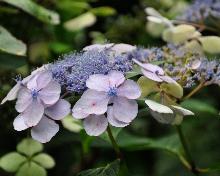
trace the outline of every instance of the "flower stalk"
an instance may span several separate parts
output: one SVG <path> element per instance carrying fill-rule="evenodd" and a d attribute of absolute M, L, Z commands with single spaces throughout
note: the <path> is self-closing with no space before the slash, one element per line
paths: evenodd
<path fill-rule="evenodd" d="M 196 93 L 202 88 L 204 87 L 205 82 L 202 81 L 199 85 L 188 94 L 183 98 L 183 101 L 191 97 Z"/>
<path fill-rule="evenodd" d="M 114 149 L 116 154 L 119 159 L 122 159 L 122 154 L 118 145 L 114 138 L 114 137 L 111 130 L 110 126 L 107 127 L 107 132 L 110 140 Z"/>
<path fill-rule="evenodd" d="M 184 152 L 189 162 L 190 166 L 190 168 L 188 167 L 186 168 L 190 169 L 190 170 L 193 174 L 197 176 L 199 175 L 199 171 L 196 167 L 195 163 L 190 152 L 189 148 L 185 139 L 185 137 L 182 131 L 182 129 L 180 125 L 177 125 L 176 128 L 178 135 L 184 150 Z"/>

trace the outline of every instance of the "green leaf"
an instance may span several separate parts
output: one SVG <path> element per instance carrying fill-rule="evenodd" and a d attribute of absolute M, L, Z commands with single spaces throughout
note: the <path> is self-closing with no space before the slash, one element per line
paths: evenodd
<path fill-rule="evenodd" d="M 127 79 L 130 78 L 134 77 L 138 75 L 139 75 L 139 73 L 134 71 L 129 71 L 131 72 L 126 72 L 126 77 Z"/>
<path fill-rule="evenodd" d="M 88 2 L 79 1 L 65 0 L 61 0 L 63 1 L 58 1 L 56 2 L 56 6 L 57 6 L 59 10 L 64 11 L 64 12 L 75 16 L 80 14 L 84 12 L 83 11 L 87 10 L 91 7 L 90 6 Z"/>
<path fill-rule="evenodd" d="M 28 138 L 24 139 L 17 145 L 17 151 L 22 153 L 28 156 L 31 156 L 37 153 L 42 151 L 43 149 L 43 145 L 40 143 L 32 139 Z"/>
<path fill-rule="evenodd" d="M 0 24 L 0 51 L 6 52 L 12 54 L 22 56 L 26 55 L 26 51 L 27 49 L 25 44 L 21 41 L 17 39 L 3 27 Z"/>
<path fill-rule="evenodd" d="M 91 12 L 95 15 L 97 16 L 101 16 L 105 17 L 106 16 L 110 16 L 116 14 L 116 10 L 114 8 L 106 6 L 107 7 L 99 7 L 91 9 L 90 12 Z"/>
<path fill-rule="evenodd" d="M 85 13 L 77 17 L 67 21 L 64 24 L 64 28 L 69 31 L 74 31 L 72 32 L 79 30 L 80 30 L 93 25 L 96 21 L 96 17 L 93 13 L 89 12 Z"/>
<path fill-rule="evenodd" d="M 16 174 L 16 176 L 45 176 L 47 175 L 46 170 L 42 167 L 33 162 L 30 162 L 26 163 L 20 168 Z"/>
<path fill-rule="evenodd" d="M 83 171 L 76 175 L 79 176 L 118 176 L 120 167 L 120 160 L 117 160 L 113 162 L 109 164 L 108 164 L 104 167 L 97 168 L 93 169 L 88 169 L 90 170 Z"/>
<path fill-rule="evenodd" d="M 214 115 L 218 115 L 218 110 L 209 103 L 205 101 L 201 100 L 191 99 L 187 100 L 185 100 L 185 101 L 181 103 L 181 106 L 194 112 L 196 116 L 197 115 L 200 114 L 200 115 L 204 115 L 206 113 Z"/>
<path fill-rule="evenodd" d="M 143 98 L 154 92 L 158 92 L 159 90 L 159 89 L 156 82 L 149 79 L 143 76 L 141 76 L 138 80 L 137 82 L 141 89 L 141 98 Z"/>
<path fill-rule="evenodd" d="M 2 157 L 1 156 L 0 163 L 0 167 L 6 171 L 9 172 L 16 172 L 18 170 L 22 163 L 23 163 L 27 160 L 26 157 L 25 157 L 20 154 L 16 152 L 12 152 L 7 154 Z"/>
<path fill-rule="evenodd" d="M 141 70 L 139 66 L 138 65 L 134 65 L 132 69 L 132 71 L 126 73 L 126 77 L 127 79 L 130 78 L 134 77 L 140 74 L 141 74 Z"/>
<path fill-rule="evenodd" d="M 216 36 L 203 36 L 205 37 L 200 37 L 199 40 L 202 44 L 202 46 L 205 52 L 207 52 L 213 54 L 220 53 L 220 37 Z"/>
<path fill-rule="evenodd" d="M 35 3 L 34 1 L 30 0 L 1 0 L 9 4 L 21 9 L 26 12 L 35 17 L 39 20 L 43 22 L 55 25 L 60 23 L 59 14 L 58 14 L 55 12 L 47 9 Z"/>
<path fill-rule="evenodd" d="M 160 138 L 156 139 L 146 138 L 148 137 L 143 137 L 132 135 L 123 131 L 123 132 L 119 134 L 117 141 L 120 147 L 121 147 L 127 150 L 131 151 L 146 150 L 150 149 L 163 150 L 171 153 L 178 157 L 181 161 L 185 161 L 184 155 L 182 152 L 182 147 L 178 137 L 175 133 L 175 135 L 170 135 Z"/>
<path fill-rule="evenodd" d="M 145 137 L 143 137 L 132 135 L 123 131 L 119 134 L 117 141 L 120 147 L 124 148 L 125 149 L 133 151 L 149 149 L 158 149 L 165 150 L 172 153 L 176 155 L 182 155 L 181 149 L 182 149 L 177 135 L 171 135 L 163 137 L 158 139 L 154 139 Z"/>
<path fill-rule="evenodd" d="M 65 128 L 70 131 L 72 132 L 76 132 L 76 133 L 80 132 L 83 128 L 82 126 L 82 122 L 79 120 L 75 119 L 70 115 L 68 116 L 63 119 L 62 118 L 62 123 L 64 127 Z"/>
<path fill-rule="evenodd" d="M 53 158 L 49 155 L 44 153 L 41 153 L 39 154 L 35 156 L 34 156 L 32 160 L 37 163 L 43 167 L 47 169 L 53 168 L 55 166 L 55 162 Z"/>
<path fill-rule="evenodd" d="M 185 42 L 189 39 L 193 37 L 195 36 L 193 35 L 197 35 L 197 33 L 195 27 L 194 27 L 190 25 L 182 24 L 184 25 L 179 25 L 175 27 L 173 27 L 166 29 L 163 33 L 163 39 L 164 41 L 176 44 L 180 44 Z"/>
<path fill-rule="evenodd" d="M 165 83 L 161 84 L 161 86 L 162 90 L 168 94 L 173 96 L 177 98 L 181 98 L 183 95 L 183 89 L 181 85 L 177 83 Z"/>
<path fill-rule="evenodd" d="M 1 57 L 0 66 L 1 70 L 12 69 L 16 69 L 18 68 L 26 65 L 25 57 L 23 56 L 19 56 L 6 53 L 0 53 L 0 59 Z"/>

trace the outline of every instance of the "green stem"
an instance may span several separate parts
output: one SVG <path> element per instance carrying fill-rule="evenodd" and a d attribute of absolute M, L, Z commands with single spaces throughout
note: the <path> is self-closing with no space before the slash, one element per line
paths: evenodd
<path fill-rule="evenodd" d="M 115 151 L 118 158 L 122 159 L 122 154 L 119 147 L 114 138 L 111 130 L 110 126 L 107 127 L 107 132 L 110 140 Z"/>
<path fill-rule="evenodd" d="M 181 100 L 185 100 L 191 97 L 192 96 L 202 88 L 203 88 L 203 87 L 205 83 L 206 82 L 202 82 L 194 89 Z"/>
<path fill-rule="evenodd" d="M 194 161 L 190 152 L 189 148 L 185 139 L 185 137 L 183 133 L 180 125 L 178 125 L 177 127 L 176 125 L 177 132 L 178 134 L 182 145 L 186 156 L 190 164 L 190 169 L 193 174 L 197 176 L 199 175 L 199 171 L 197 169 Z"/>

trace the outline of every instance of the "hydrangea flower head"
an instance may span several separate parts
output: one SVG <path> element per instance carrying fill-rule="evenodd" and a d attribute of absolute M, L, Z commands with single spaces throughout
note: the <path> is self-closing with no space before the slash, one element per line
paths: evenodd
<path fill-rule="evenodd" d="M 84 92 L 87 88 L 86 85 L 86 81 L 90 75 L 97 74 L 108 74 L 112 70 L 116 70 L 124 72 L 130 71 L 132 68 L 132 61 L 126 53 L 134 48 L 133 46 L 125 44 L 106 44 L 104 45 L 96 44 L 84 48 L 84 52 L 68 54 L 63 56 L 64 60 L 60 60 L 51 65 L 49 69 L 52 73 L 53 77 L 66 89 L 71 92 L 75 92 L 80 93 Z"/>
<path fill-rule="evenodd" d="M 107 75 L 99 74 L 91 75 L 86 82 L 86 84 L 89 89 L 85 91 L 80 99 L 76 103 L 72 111 L 73 117 L 79 119 L 84 119 L 84 126 L 86 131 L 89 135 L 98 136 L 106 130 L 108 122 L 113 126 L 118 127 L 124 127 L 128 125 L 136 116 L 138 111 L 138 106 L 135 100 L 140 96 L 141 92 L 139 87 L 134 81 L 130 80 L 126 80 L 122 72 L 116 71 L 112 71 Z M 107 119 L 103 114 L 107 112 Z"/>

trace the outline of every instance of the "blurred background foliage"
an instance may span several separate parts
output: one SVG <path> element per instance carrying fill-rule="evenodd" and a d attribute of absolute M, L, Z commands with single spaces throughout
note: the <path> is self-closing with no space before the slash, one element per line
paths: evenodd
<path fill-rule="evenodd" d="M 166 44 L 159 38 L 157 38 L 157 32 L 154 27 L 146 24 L 146 16 L 144 9 L 149 6 L 153 7 L 169 18 L 174 18 L 184 10 L 190 2 L 182 0 L 107 0 L 0 0 L 0 95 L 1 99 L 6 95 L 9 90 L 15 83 L 13 79 L 16 75 L 20 74 L 24 76 L 31 72 L 36 67 L 58 59 L 61 55 L 68 52 L 82 49 L 84 46 L 94 43 L 114 42 L 127 43 L 145 47 L 160 46 Z M 130 127 L 125 129 L 117 136 L 117 140 L 122 149 L 132 176 L 190 176 L 191 174 L 183 167 L 178 159 L 181 149 L 179 149 L 179 143 L 174 134 L 175 130 L 173 126 L 168 126 L 157 123 L 148 113 L 143 106 L 138 118 L 134 121 Z M 48 171 L 48 176 L 72 176 L 85 169 L 102 166 L 115 160 L 115 156 L 111 147 L 104 135 L 100 138 L 95 138 L 87 136 L 83 130 L 80 131 L 80 126 L 68 127 L 69 122 L 62 122 L 66 128 L 61 130 L 57 136 L 49 143 L 44 145 L 44 151 L 52 156 L 56 162 L 56 166 Z M 220 94 L 219 87 L 213 86 L 205 89 L 196 95 L 194 99 L 184 102 L 183 106 L 188 108 L 197 113 L 196 117 L 187 119 L 183 122 L 183 127 L 187 140 L 190 144 L 190 148 L 198 166 L 205 167 L 212 167 L 213 163 L 219 163 L 212 168 L 220 168 L 220 133 L 219 132 L 220 126 L 218 114 Z M 1 114 L 0 131 L 0 156 L 16 149 L 16 145 L 25 137 L 27 136 L 26 132 L 17 132 L 13 130 L 12 121 L 17 115 L 13 107 L 13 103 L 8 103 L 0 107 Z M 13 175 L 0 170 L 0 175 L 3 176 Z M 203 175 L 217 176 L 219 173 L 211 172 L 213 173 Z M 162 147 L 163 150 L 154 150 Z"/>

